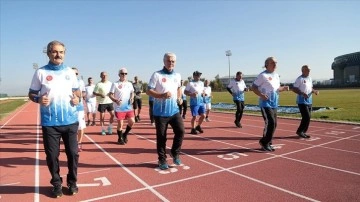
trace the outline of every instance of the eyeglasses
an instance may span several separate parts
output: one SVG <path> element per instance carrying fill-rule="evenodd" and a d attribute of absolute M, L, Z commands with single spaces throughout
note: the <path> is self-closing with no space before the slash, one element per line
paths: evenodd
<path fill-rule="evenodd" d="M 127 73 L 119 73 L 122 75 L 127 75 Z"/>
<path fill-rule="evenodd" d="M 78 73 L 75 74 L 78 75 Z"/>

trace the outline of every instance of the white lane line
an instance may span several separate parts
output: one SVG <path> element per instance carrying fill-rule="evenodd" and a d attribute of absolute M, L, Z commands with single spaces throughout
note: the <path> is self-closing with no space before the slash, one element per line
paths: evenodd
<path fill-rule="evenodd" d="M 113 161 L 117 164 L 123 169 L 140 183 L 148 190 L 150 191 L 162 200 L 167 202 L 170 201 L 163 196 L 163 195 L 158 192 L 148 184 L 126 167 L 114 157 L 111 155 L 104 149 L 93 140 L 90 136 L 86 135 L 84 136 L 87 138 L 97 147 L 107 156 Z M 109 198 L 106 196 L 104 197 L 100 197 L 99 199 Z M 85 200 L 88 201 L 93 201 L 92 199 L 90 200 Z"/>
<path fill-rule="evenodd" d="M 14 182 L 14 183 L 0 184 L 0 188 L 2 186 L 9 186 L 13 185 L 20 184 L 20 182 Z"/>
<path fill-rule="evenodd" d="M 39 181 L 40 175 L 39 161 L 40 139 L 40 128 L 38 127 L 36 127 L 36 144 L 35 161 L 35 169 L 34 184 L 35 188 L 34 193 L 34 202 L 39 202 L 40 200 L 39 189 L 40 179 Z M 41 124 L 39 123 L 40 117 L 39 119 L 40 113 L 40 105 L 38 105 L 37 116 L 37 125 Z"/>
<path fill-rule="evenodd" d="M 181 153 L 186 155 L 187 156 L 207 164 L 217 168 L 221 170 L 206 174 L 183 179 L 163 184 L 164 185 L 166 185 L 170 183 L 181 182 L 186 180 L 187 179 L 191 179 L 200 177 L 208 175 L 215 173 L 222 172 L 226 171 L 231 173 L 242 177 L 247 179 L 264 185 L 287 193 L 310 201 L 316 201 L 318 200 L 314 199 L 308 197 L 291 191 L 274 185 L 265 182 L 236 172 L 231 170 L 232 168 L 225 168 L 194 156 L 181 152 Z M 262 161 L 269 160 L 274 158 L 278 158 L 279 157 L 275 155 L 269 158 L 260 160 L 246 164 L 249 165 L 254 164 Z M 139 135 L 135 135 L 146 139 L 148 139 Z M 148 140 L 152 142 L 154 141 L 150 140 Z M 169 148 L 171 147 L 166 147 Z M 152 186 L 155 187 L 157 186 Z"/>
<path fill-rule="evenodd" d="M 88 171 L 79 173 L 77 175 L 87 174 L 92 173 L 99 172 L 103 171 L 110 170 L 110 168 L 106 168 L 104 169 L 100 169 Z M 63 178 L 67 176 L 67 174 L 64 174 L 60 176 L 63 177 Z"/>

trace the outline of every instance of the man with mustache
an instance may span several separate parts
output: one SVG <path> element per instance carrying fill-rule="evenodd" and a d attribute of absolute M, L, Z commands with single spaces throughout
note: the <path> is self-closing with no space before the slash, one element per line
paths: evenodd
<path fill-rule="evenodd" d="M 47 55 L 50 59 L 48 64 L 36 70 L 33 76 L 28 95 L 30 100 L 40 104 L 41 124 L 42 128 L 44 149 L 46 154 L 46 162 L 51 175 L 50 183 L 53 185 L 52 194 L 55 198 L 63 196 L 62 187 L 62 177 L 60 177 L 59 155 L 60 153 L 60 139 L 62 139 L 65 146 L 65 150 L 67 157 L 67 165 L 68 169 L 67 180 L 67 186 L 71 195 L 78 193 L 77 180 L 77 171 L 79 155 L 78 154 L 78 143 L 77 138 L 78 124 L 78 115 L 77 106 L 80 98 L 79 83 L 73 70 L 69 67 L 63 64 L 65 53 L 65 46 L 62 42 L 56 41 L 52 41 L 47 46 Z"/>

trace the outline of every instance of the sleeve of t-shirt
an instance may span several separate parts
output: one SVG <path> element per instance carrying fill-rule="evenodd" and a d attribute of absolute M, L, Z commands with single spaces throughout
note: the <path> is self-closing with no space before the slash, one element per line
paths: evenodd
<path fill-rule="evenodd" d="M 156 86 L 156 78 L 157 80 L 156 71 L 155 74 L 154 72 L 150 78 L 148 85 L 148 89 L 154 89 Z"/>
<path fill-rule="evenodd" d="M 232 89 L 234 81 L 235 80 L 231 80 L 229 84 L 228 83 L 228 88 Z"/>
<path fill-rule="evenodd" d="M 98 91 L 99 85 L 97 83 L 94 88 L 93 92 L 98 93 Z"/>
<path fill-rule="evenodd" d="M 256 79 L 255 79 L 253 83 L 254 85 L 259 87 L 260 86 L 264 83 L 264 78 L 263 74 L 259 74 Z"/>
<path fill-rule="evenodd" d="M 112 93 L 116 92 L 115 91 L 115 83 L 112 83 L 111 87 L 109 92 Z"/>
<path fill-rule="evenodd" d="M 40 69 L 36 70 L 33 76 L 30 87 L 29 91 L 35 92 L 39 92 L 41 89 L 41 85 L 39 77 L 39 70 Z"/>
<path fill-rule="evenodd" d="M 295 81 L 293 87 L 299 88 L 300 86 L 301 80 L 299 76 Z"/>

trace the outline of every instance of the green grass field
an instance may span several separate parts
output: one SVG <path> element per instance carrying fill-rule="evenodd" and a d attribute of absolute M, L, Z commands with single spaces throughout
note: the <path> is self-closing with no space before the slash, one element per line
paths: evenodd
<path fill-rule="evenodd" d="M 354 122 L 360 122 L 360 89 L 337 89 L 325 90 L 320 89 L 319 95 L 313 95 L 313 107 L 329 107 L 338 108 L 335 110 L 329 110 L 318 112 L 314 112 L 312 115 L 312 119 L 329 120 L 345 121 Z M 280 97 L 280 105 L 285 106 L 296 106 L 296 94 L 291 91 L 286 92 L 281 92 Z M 233 103 L 231 95 L 226 91 L 222 92 L 213 92 L 212 103 Z M 252 92 L 250 91 L 245 93 L 245 104 L 249 104 L 258 105 L 258 97 Z M 301 117 L 300 114 L 278 114 L 282 116 Z M 145 94 L 143 97 L 143 102 L 144 104 L 148 103 L 147 98 L 148 98 Z M 245 113 L 255 113 L 260 114 L 259 112 L 255 112 L 245 111 Z"/>
<path fill-rule="evenodd" d="M 15 109 L 21 106 L 27 102 L 26 100 L 22 99 L 10 99 L 8 100 L 0 100 L 0 120 L 7 116 L 10 112 L 14 111 Z"/>
<path fill-rule="evenodd" d="M 315 112 L 312 115 L 312 119 L 329 120 L 344 121 L 360 123 L 360 89 L 341 89 L 321 90 L 319 96 L 313 95 L 313 107 L 329 107 L 336 108 L 336 110 L 330 110 Z M 4 117 L 10 112 L 14 110 L 26 102 L 22 99 L 15 99 L 13 100 L 6 100 L 0 101 L 0 120 Z M 295 102 L 296 94 L 290 91 L 288 92 L 282 92 L 280 95 L 280 105 L 285 106 L 297 106 Z M 224 91 L 225 92 L 213 92 L 212 103 L 233 103 L 232 98 L 229 93 Z M 250 91 L 245 93 L 245 104 L 249 104 L 258 105 L 258 97 L 254 93 Z M 300 117 L 300 114 L 279 114 L 279 116 Z M 148 100 L 148 96 L 144 94 L 143 97 L 143 104 L 147 106 Z M 255 112 L 245 111 L 245 113 L 255 113 L 260 114 L 259 112 Z"/>

